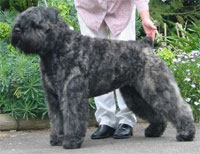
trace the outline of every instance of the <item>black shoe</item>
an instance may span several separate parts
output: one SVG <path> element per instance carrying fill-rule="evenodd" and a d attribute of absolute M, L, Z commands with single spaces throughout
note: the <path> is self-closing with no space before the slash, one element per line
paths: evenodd
<path fill-rule="evenodd" d="M 132 129 L 134 129 L 130 126 L 126 124 L 119 124 L 119 125 L 115 132 L 113 136 L 113 138 L 118 139 L 124 139 L 128 138 L 132 136 Z"/>
<path fill-rule="evenodd" d="M 99 125 L 98 129 L 91 135 L 91 139 L 100 139 L 107 138 L 113 136 L 113 135 L 115 131 L 115 129 L 106 125 Z"/>

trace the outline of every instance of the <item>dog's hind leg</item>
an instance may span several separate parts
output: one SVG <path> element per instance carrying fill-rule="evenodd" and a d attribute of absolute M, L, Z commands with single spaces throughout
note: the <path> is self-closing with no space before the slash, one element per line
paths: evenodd
<path fill-rule="evenodd" d="M 57 94 L 54 93 L 51 89 L 45 88 L 46 94 L 46 100 L 47 98 L 49 112 L 48 112 L 50 120 L 51 129 L 50 138 L 50 144 L 53 146 L 60 146 L 62 145 L 63 135 L 64 134 L 63 129 L 63 120 L 62 113 L 60 109 L 60 106 Z"/>
<path fill-rule="evenodd" d="M 163 109 L 163 113 L 165 113 L 167 118 L 173 123 L 177 130 L 177 135 L 176 137 L 178 141 L 193 141 L 193 140 L 195 136 L 195 128 L 192 110 L 190 106 L 182 99 L 179 89 L 177 85 L 174 81 L 171 80 L 169 83 L 169 89 L 164 91 L 162 91 L 163 95 L 161 95 L 163 100 L 161 101 L 165 104 Z M 159 108 L 159 105 L 156 106 Z"/>
<path fill-rule="evenodd" d="M 64 123 L 63 124 L 64 130 L 64 134 L 63 147 L 67 149 L 71 149 L 80 148 L 85 136 L 87 128 L 88 119 L 89 113 L 88 115 L 89 109 L 89 105 L 87 95 L 87 83 L 85 79 L 80 75 L 76 75 L 69 80 L 67 80 L 64 86 L 63 92 L 63 96 L 61 96 L 62 100 L 61 99 L 62 104 L 63 118 Z"/>
<path fill-rule="evenodd" d="M 153 69 L 149 71 L 151 72 L 146 71 L 147 74 L 145 74 L 144 78 L 139 81 L 137 81 L 136 88 L 138 92 L 142 97 L 148 104 L 150 106 L 158 113 L 164 116 L 168 120 L 176 127 L 177 131 L 177 137 L 176 137 L 178 141 L 191 141 L 194 139 L 195 133 L 195 128 L 193 120 L 193 116 L 192 111 L 189 105 L 190 104 L 185 103 L 181 96 L 177 85 L 174 80 L 172 74 L 169 72 L 165 72 L 163 67 L 161 62 L 160 67 L 163 70 L 158 70 L 154 71 Z"/>
<path fill-rule="evenodd" d="M 121 88 L 120 89 L 120 90 L 125 101 L 129 109 L 135 113 L 138 116 L 143 119 L 148 121 L 150 123 L 148 127 L 145 130 L 145 136 L 148 137 L 160 137 L 164 132 L 167 126 L 167 122 L 163 115 L 162 115 L 157 112 L 149 105 L 146 102 L 140 95 L 136 90 L 134 87 L 126 86 Z"/>

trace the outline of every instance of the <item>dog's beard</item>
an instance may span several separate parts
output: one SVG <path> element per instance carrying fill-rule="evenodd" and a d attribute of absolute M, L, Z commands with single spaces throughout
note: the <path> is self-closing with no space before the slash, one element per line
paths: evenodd
<path fill-rule="evenodd" d="M 27 34 L 25 35 L 21 34 L 17 34 L 13 33 L 11 39 L 11 44 L 15 47 L 19 48 L 20 50 L 26 54 L 39 54 L 39 51 L 43 49 L 40 48 L 44 47 L 45 44 L 42 43 L 41 37 L 36 39 L 36 38 L 33 33 L 32 35 L 31 33 L 27 35 Z"/>
<path fill-rule="evenodd" d="M 11 43 L 14 47 L 18 47 L 21 41 L 19 36 L 16 34 L 12 33 L 11 39 Z"/>
<path fill-rule="evenodd" d="M 32 53 L 33 51 L 32 52 L 33 48 L 30 42 L 31 41 L 24 41 L 20 38 L 18 37 L 14 37 L 13 35 L 12 40 L 11 42 L 14 47 L 16 47 L 25 53 L 29 54 L 27 53 Z"/>

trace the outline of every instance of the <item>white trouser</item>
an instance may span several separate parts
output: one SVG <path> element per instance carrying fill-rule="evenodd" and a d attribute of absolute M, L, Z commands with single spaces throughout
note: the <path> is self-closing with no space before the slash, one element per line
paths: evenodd
<path fill-rule="evenodd" d="M 128 125 L 132 127 L 136 124 L 137 121 L 135 116 L 127 107 L 120 93 L 119 89 L 118 88 L 115 92 L 116 92 L 116 97 L 119 109 L 118 113 L 117 111 L 116 113 L 116 107 L 114 95 L 114 92 L 111 92 L 94 98 L 97 109 L 95 113 L 96 118 L 97 122 L 101 125 L 107 125 L 111 127 L 116 128 L 118 124 L 122 123 Z M 109 33 L 110 39 L 121 40 L 135 40 L 135 6 L 133 10 L 132 16 L 127 26 L 120 34 L 116 36 L 111 33 L 112 32 Z M 92 37 L 106 38 L 108 36 L 107 27 L 105 23 L 102 24 L 98 32 L 97 33 L 88 28 L 86 24 L 84 22 L 80 15 L 78 15 L 79 25 L 80 23 L 80 29 L 82 34 L 85 35 Z"/>

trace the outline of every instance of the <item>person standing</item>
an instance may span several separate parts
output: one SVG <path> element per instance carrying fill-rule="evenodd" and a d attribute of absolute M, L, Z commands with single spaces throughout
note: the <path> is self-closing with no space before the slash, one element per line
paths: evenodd
<path fill-rule="evenodd" d="M 90 37 L 107 38 L 109 34 L 109 39 L 118 40 L 135 40 L 136 35 L 135 32 L 135 24 L 136 8 L 140 15 L 142 22 L 143 28 L 147 36 L 151 36 L 154 40 L 155 36 L 156 28 L 150 18 L 149 8 L 148 4 L 150 0 L 75 0 L 75 6 L 77 11 L 80 28 L 82 34 Z M 135 115 L 127 107 L 121 94 L 119 89 L 115 90 L 117 103 L 119 108 L 119 112 L 116 112 L 117 107 L 116 107 L 114 91 L 94 98 L 97 109 L 95 113 L 96 120 L 99 124 L 98 128 L 91 136 L 92 139 L 100 139 L 109 137 L 113 136 L 113 138 L 120 139 L 128 138 L 132 136 L 132 130 L 137 121 Z"/>

